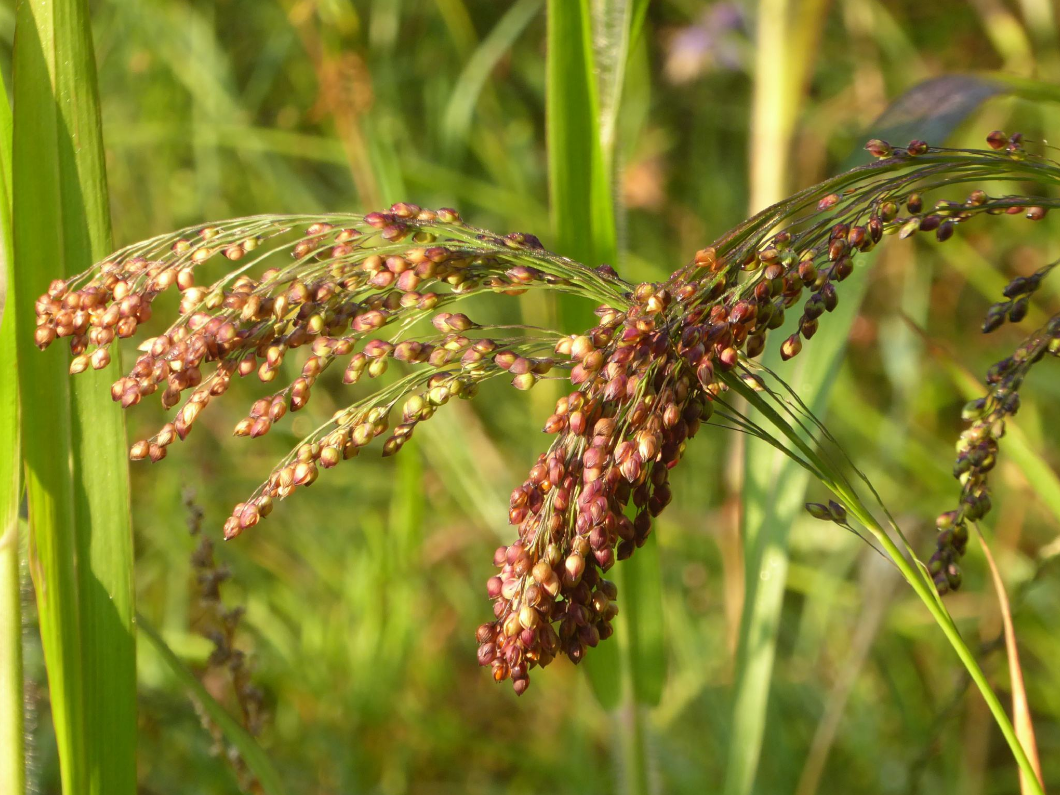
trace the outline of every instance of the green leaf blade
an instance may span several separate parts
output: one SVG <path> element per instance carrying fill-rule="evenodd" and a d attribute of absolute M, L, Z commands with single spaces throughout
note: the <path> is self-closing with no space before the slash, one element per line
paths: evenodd
<path fill-rule="evenodd" d="M 21 444 L 19 424 L 18 380 L 12 376 L 0 380 L 0 450 L 8 452 L 0 457 L 0 789 L 13 795 L 22 795 L 25 789 L 23 668 L 22 663 L 22 613 L 21 608 L 19 506 L 22 491 L 21 474 Z M 12 372 L 17 372 L 16 315 L 10 287 L 13 282 L 11 207 L 11 149 L 12 117 L 5 87 L 0 80 L 0 361 L 10 363 Z"/>
<path fill-rule="evenodd" d="M 110 251 L 110 228 L 94 58 L 86 3 L 81 0 L 23 3 L 18 8 L 15 51 L 15 114 L 13 146 L 15 293 L 20 329 L 18 343 L 27 482 L 31 516 L 31 562 L 37 596 L 64 790 L 73 793 L 135 793 L 136 700 L 133 622 L 132 545 L 124 419 L 110 404 L 108 384 L 118 375 L 119 364 L 69 384 L 68 357 L 56 350 L 41 355 L 33 345 L 34 302 L 53 278 L 82 271 Z"/>

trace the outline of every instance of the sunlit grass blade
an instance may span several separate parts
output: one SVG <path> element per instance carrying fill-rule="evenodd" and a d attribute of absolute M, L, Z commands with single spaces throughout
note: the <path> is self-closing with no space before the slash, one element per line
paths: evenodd
<path fill-rule="evenodd" d="M 591 18 L 595 85 L 599 96 L 597 128 L 602 166 L 593 173 L 592 197 L 595 261 L 618 264 L 621 258 L 616 220 L 620 207 L 613 185 L 617 166 L 617 129 L 631 45 L 647 11 L 644 0 L 609 0 L 593 5 Z M 615 570 L 618 586 L 624 594 L 619 626 L 626 639 L 620 642 L 633 703 L 630 708 L 635 712 L 638 705 L 658 705 L 666 677 L 666 661 L 661 576 L 657 538 L 650 538 L 641 551 Z M 643 758 L 645 737 L 635 732 L 630 742 L 637 744 L 634 755 Z M 647 770 L 631 771 L 641 777 L 641 786 L 647 788 Z M 630 717 L 640 727 L 639 715 Z"/>
<path fill-rule="evenodd" d="M 756 212 L 780 200 L 786 195 L 791 143 L 799 110 L 805 92 L 807 76 L 812 73 L 816 43 L 820 36 L 828 3 L 818 0 L 793 3 L 789 0 L 760 0 L 757 9 L 755 73 L 751 127 L 750 194 L 750 211 Z"/>
<path fill-rule="evenodd" d="M 210 694 L 202 684 L 169 647 L 155 629 L 142 616 L 138 616 L 138 625 L 141 636 L 162 660 L 207 716 L 222 732 L 226 741 L 232 745 L 260 784 L 265 795 L 283 795 L 284 789 L 279 777 L 266 754 L 253 738 Z"/>
<path fill-rule="evenodd" d="M 109 400 L 109 385 L 118 369 L 118 362 L 75 385 L 68 384 L 68 356 L 36 351 L 31 326 L 23 322 L 18 338 L 22 426 L 31 527 L 31 570 L 34 579 L 64 791 L 68 793 L 131 793 L 135 791 L 136 717 L 131 535 L 124 421 Z M 20 4 L 18 9 L 14 61 L 13 206 L 16 307 L 20 318 L 33 318 L 35 301 L 55 276 L 79 272 L 111 251 L 109 218 L 93 51 L 86 3 L 78 0 Z"/>
<path fill-rule="evenodd" d="M 0 380 L 0 789 L 12 795 L 21 795 L 25 789 L 24 722 L 22 655 L 22 616 L 21 612 L 19 506 L 22 492 L 21 477 L 21 452 L 18 401 L 16 338 L 16 314 L 10 288 L 13 280 L 11 209 L 11 147 L 12 119 L 6 89 L 0 80 L 0 360 L 8 367 L 9 376 Z"/>
<path fill-rule="evenodd" d="M 1012 719 L 1015 732 L 1027 754 L 1039 784 L 1043 785 L 1042 773 L 1033 724 L 1031 717 L 1010 606 L 1003 579 L 981 529 L 976 525 L 977 534 L 990 571 L 997 598 L 1002 621 L 1012 694 Z M 1025 772 L 1020 770 L 1021 792 L 1026 795 L 1033 790 Z"/>
<path fill-rule="evenodd" d="M 546 114 L 550 194 L 555 249 L 576 260 L 594 266 L 602 262 L 614 264 L 617 245 L 610 164 L 601 145 L 599 101 L 592 36 L 592 13 L 590 0 L 550 0 L 548 4 Z M 559 299 L 561 323 L 570 323 L 579 311 L 590 308 L 586 301 L 564 296 Z"/>

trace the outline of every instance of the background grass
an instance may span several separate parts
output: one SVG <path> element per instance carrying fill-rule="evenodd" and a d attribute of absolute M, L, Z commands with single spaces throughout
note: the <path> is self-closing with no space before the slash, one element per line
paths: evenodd
<path fill-rule="evenodd" d="M 504 501 L 539 451 L 549 398 L 494 386 L 472 405 L 440 413 L 396 460 L 367 457 L 332 472 L 219 555 L 234 571 L 224 599 L 247 607 L 240 636 L 271 715 L 260 741 L 289 792 L 613 792 L 623 775 L 615 715 L 599 706 L 581 671 L 557 663 L 519 701 L 474 666 L 474 627 L 490 615 L 484 587 L 494 545 L 509 538 Z M 566 254 L 550 216 L 544 4 L 462 0 L 356 2 L 99 0 L 92 8 L 114 235 L 118 245 L 205 219 L 261 212 L 364 209 L 395 199 L 458 207 L 477 226 L 532 232 Z M 856 538 L 799 516 L 792 526 L 776 624 L 776 644 L 754 792 L 832 792 L 1012 792 L 1017 778 L 1003 741 L 925 612 Z M 977 376 L 1018 339 L 1009 329 L 981 339 L 977 322 L 1006 279 L 1057 256 L 1056 227 L 994 218 L 941 248 L 895 244 L 876 257 L 827 410 L 829 423 L 926 554 L 933 516 L 957 495 L 949 470 L 964 396 L 955 369 L 901 319 L 905 314 Z M 631 39 L 620 114 L 615 119 L 618 268 L 629 279 L 660 278 L 742 217 L 751 201 L 751 119 L 769 120 L 769 106 L 754 103 L 772 61 L 755 57 L 758 5 L 659 0 L 649 4 L 641 33 Z M 666 675 L 658 702 L 644 716 L 648 786 L 663 792 L 714 792 L 730 768 L 737 639 L 744 596 L 743 551 L 730 488 L 732 438 L 706 428 L 673 478 L 675 502 L 661 518 L 658 539 Z M 797 34 L 815 52 L 795 111 L 782 171 L 790 191 L 836 170 L 889 100 L 921 80 L 942 73 L 988 69 L 1056 81 L 1060 52 L 1049 4 L 871 2 L 835 0 Z M 1056 435 L 1060 374 L 1046 365 L 1033 377 L 1018 423 L 1022 453 L 1004 457 L 988 534 L 1010 594 L 1048 791 L 1060 785 L 1060 567 L 1057 563 Z M 192 486 L 216 535 L 234 495 L 248 492 L 313 419 L 304 417 L 253 442 L 228 439 L 239 401 L 231 399 L 161 465 L 132 469 L 137 604 L 185 663 L 201 671 L 211 646 L 201 638 L 181 491 Z M 149 646 L 139 650 L 138 784 L 144 792 L 232 792 L 236 780 L 163 659 Z M 973 545 L 962 591 L 948 602 L 966 637 L 982 641 L 982 665 L 1005 701 L 1008 686 L 998 613 L 985 562 Z M 58 792 L 58 767 L 36 631 L 26 647 L 32 782 L 42 792 Z M 1056 108 L 1003 96 L 988 101 L 951 140 L 975 146 L 995 127 L 1056 139 Z M 226 679 L 212 669 L 204 687 L 236 713 Z M 9 77 L 13 8 L 0 13 L 5 75 Z M 148 404 L 129 415 L 133 430 L 155 426 L 162 412 Z M 316 417 L 343 399 L 340 385 L 316 394 Z M 520 310 L 534 323 L 554 309 L 527 296 Z M 831 731 L 822 769 L 805 771 L 812 759 Z M 501 312 L 486 300 L 475 316 Z M 1040 300 L 1055 305 L 1056 284 Z"/>

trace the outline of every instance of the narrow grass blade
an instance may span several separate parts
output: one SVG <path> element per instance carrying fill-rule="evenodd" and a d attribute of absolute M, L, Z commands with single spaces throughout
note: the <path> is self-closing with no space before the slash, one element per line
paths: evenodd
<path fill-rule="evenodd" d="M 828 4 L 825 0 L 805 0 L 797 4 L 789 0 L 759 0 L 757 11 L 755 73 L 751 127 L 750 194 L 750 212 L 756 212 L 786 197 L 791 144 L 799 109 L 805 92 L 807 77 L 812 71 L 815 59 L 807 53 L 816 53 Z"/>
<path fill-rule="evenodd" d="M 150 623 L 142 616 L 138 616 L 137 621 L 140 634 L 160 657 L 211 721 L 220 728 L 226 740 L 237 750 L 250 771 L 257 779 L 266 795 L 283 795 L 284 788 L 267 755 L 254 739 L 209 693 L 202 684 L 169 647 Z"/>
<path fill-rule="evenodd" d="M 598 134 L 606 168 L 611 168 L 616 138 L 617 123 L 625 80 L 625 75 L 635 18 L 643 22 L 646 4 L 635 0 L 610 0 L 596 3 L 593 8 L 592 22 L 595 74 L 596 85 L 599 98 L 598 117 Z"/>
<path fill-rule="evenodd" d="M 595 80 L 595 63 L 592 39 L 592 17 L 589 0 L 548 0 L 548 34 L 546 108 L 547 139 L 549 162 L 550 200 L 556 249 L 565 255 L 592 266 L 604 261 L 613 264 L 616 256 L 616 236 L 611 186 L 611 174 L 601 145 L 598 89 Z M 575 310 L 581 306 L 577 299 L 570 299 L 570 309 Z M 563 297 L 561 307 L 569 300 Z"/>
<path fill-rule="evenodd" d="M 109 400 L 109 383 L 118 375 L 118 362 L 71 385 L 67 374 L 68 358 L 57 351 L 42 354 L 34 348 L 31 322 L 35 301 L 55 276 L 78 273 L 112 250 L 94 58 L 86 1 L 55 0 L 18 5 L 14 57 L 13 206 L 16 308 L 21 322 L 18 343 L 22 425 L 31 526 L 31 567 L 36 591 L 63 787 L 66 793 L 134 793 L 136 785 L 136 717 L 131 534 L 124 422 Z"/>
<path fill-rule="evenodd" d="M 802 509 L 803 497 L 810 475 L 778 450 L 756 440 L 748 440 L 745 460 L 744 525 L 745 557 L 745 598 L 737 650 L 737 679 L 734 692 L 733 729 L 724 791 L 729 795 L 745 795 L 752 791 L 766 728 L 766 712 L 788 561 L 788 538 L 793 521 Z M 940 143 L 985 100 L 1006 91 L 1000 82 L 968 76 L 956 76 L 924 82 L 896 100 L 872 126 L 871 136 L 906 142 L 915 136 Z M 791 366 L 780 365 L 778 348 L 774 345 L 763 359 L 769 368 L 778 369 L 815 416 L 824 414 L 831 396 L 831 388 L 842 361 L 847 339 L 868 283 L 863 270 L 850 279 L 836 314 L 830 318 L 831 335 L 813 341 L 811 355 Z M 844 168 L 852 167 L 862 160 L 860 149 L 851 155 Z M 794 331 L 794 324 L 778 331 L 774 341 Z M 947 102 L 938 101 L 943 91 L 949 91 Z"/>
<path fill-rule="evenodd" d="M 446 143 L 451 144 L 465 139 L 470 128 L 476 103 L 494 67 L 539 12 L 544 0 L 517 0 L 497 23 L 468 60 L 454 86 L 446 108 L 442 128 Z"/>
<path fill-rule="evenodd" d="M 12 118 L 5 87 L 0 80 L 0 362 L 5 362 L 11 375 L 0 380 L 0 790 L 13 795 L 22 795 L 25 789 L 25 769 L 23 717 L 22 628 L 20 579 L 19 505 L 21 497 L 21 452 L 18 399 L 17 362 L 16 339 L 16 314 L 10 288 L 13 281 L 11 206 L 11 150 Z"/>
<path fill-rule="evenodd" d="M 1002 577 L 992 554 L 979 526 L 975 525 L 982 549 L 990 570 L 1002 619 L 1005 644 L 1011 683 L 1013 724 L 1016 735 L 1024 749 L 1040 785 L 1044 786 L 1034 729 L 1030 713 L 1009 602 Z M 1033 791 L 1031 783 L 1027 779 L 1027 774 L 1021 769 L 1020 774 L 1021 792 L 1025 795 Z"/>
<path fill-rule="evenodd" d="M 613 176 L 616 125 L 633 23 L 644 18 L 642 4 L 623 0 L 594 4 L 586 0 L 550 0 L 548 7 L 547 132 L 549 155 L 551 211 L 559 251 L 589 264 L 615 263 L 618 253 Z M 615 568 L 611 574 L 622 594 L 618 644 L 603 644 L 588 658 L 585 666 L 597 697 L 606 708 L 615 709 L 626 686 L 635 702 L 654 704 L 660 697 L 665 670 L 665 656 L 662 643 L 662 611 L 657 550 L 648 550 Z M 564 296 L 559 299 L 561 325 L 573 324 L 586 302 Z"/>
<path fill-rule="evenodd" d="M 607 0 L 593 5 L 591 18 L 595 83 L 599 98 L 597 128 L 602 166 L 593 173 L 592 200 L 596 261 L 618 264 L 620 257 L 616 217 L 620 210 L 613 183 L 616 166 L 617 126 L 631 45 L 646 14 L 646 2 L 642 0 Z M 655 706 L 660 702 L 666 673 L 666 659 L 660 564 L 657 538 L 651 538 L 637 553 L 615 570 L 623 612 L 618 626 L 627 639 L 620 643 L 633 700 L 630 709 L 636 712 L 638 705 Z M 644 737 L 635 733 L 630 740 L 643 756 Z M 646 789 L 646 769 L 632 770 Z M 633 725 L 639 726 L 638 716 L 633 715 Z"/>
<path fill-rule="evenodd" d="M 549 166 L 550 206 L 557 251 L 585 263 L 595 263 L 597 251 L 593 238 L 593 205 L 594 183 L 605 179 L 599 139 L 599 119 L 589 0 L 549 0 L 547 8 L 547 42 L 546 131 Z M 585 663 L 595 694 L 605 708 L 612 709 L 618 705 L 622 686 L 621 661 L 617 644 L 602 644 Z M 566 296 L 557 298 L 559 320 L 564 330 L 589 308 L 586 301 Z"/>

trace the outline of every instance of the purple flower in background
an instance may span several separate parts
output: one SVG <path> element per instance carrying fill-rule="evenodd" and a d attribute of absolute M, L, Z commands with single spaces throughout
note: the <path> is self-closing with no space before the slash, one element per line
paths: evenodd
<path fill-rule="evenodd" d="M 666 47 L 665 73 L 672 83 L 689 82 L 714 69 L 735 70 L 742 67 L 742 35 L 745 30 L 743 10 L 736 3 L 720 2 L 712 5 L 701 14 L 698 21 L 673 32 Z"/>

